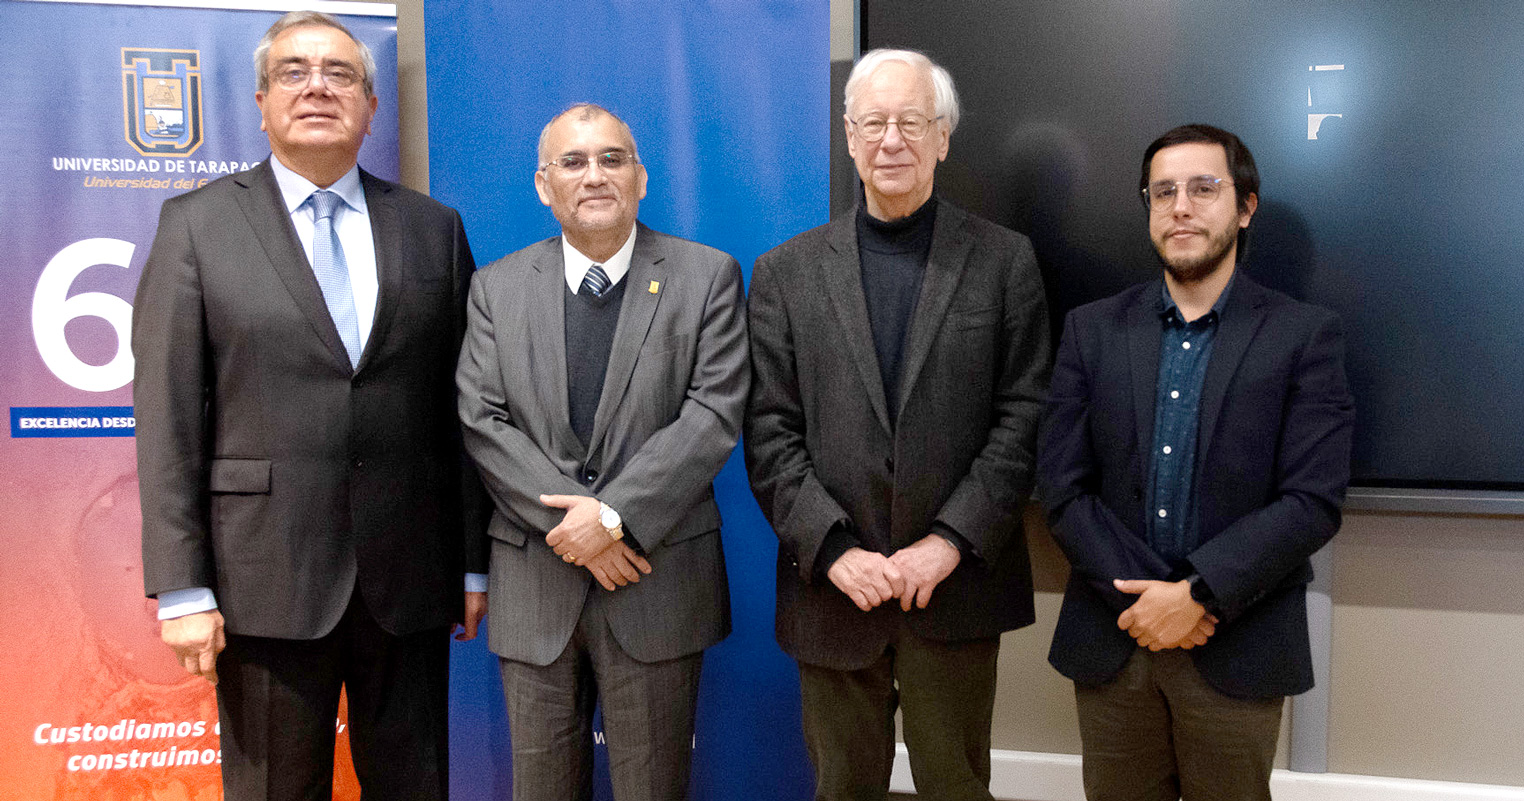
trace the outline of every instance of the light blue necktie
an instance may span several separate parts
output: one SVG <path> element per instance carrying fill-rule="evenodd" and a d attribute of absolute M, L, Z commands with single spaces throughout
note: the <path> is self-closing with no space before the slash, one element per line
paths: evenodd
<path fill-rule="evenodd" d="M 347 264 L 335 225 L 335 215 L 343 200 L 336 193 L 320 189 L 310 195 L 308 201 L 315 213 L 312 267 L 329 311 L 348 354 L 352 369 L 357 366 L 361 352 L 357 314 Z"/>
<path fill-rule="evenodd" d="M 589 292 L 595 297 L 599 297 L 608 290 L 611 282 L 601 265 L 593 264 L 585 274 L 580 288 Z"/>

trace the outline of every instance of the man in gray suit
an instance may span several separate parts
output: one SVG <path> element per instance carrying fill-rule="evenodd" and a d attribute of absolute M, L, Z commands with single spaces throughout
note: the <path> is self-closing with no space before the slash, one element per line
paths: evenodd
<path fill-rule="evenodd" d="M 601 698 L 615 798 L 621 801 L 682 799 L 686 794 L 702 651 L 729 633 L 729 596 L 712 481 L 736 443 L 750 380 L 741 275 L 738 262 L 720 251 L 650 230 L 635 220 L 647 177 L 628 126 L 602 107 L 582 103 L 551 119 L 540 137 L 536 190 L 562 227 L 562 235 L 531 245 L 481 270 L 472 281 L 467 332 L 457 372 L 466 443 L 497 506 L 490 523 L 489 646 L 499 655 L 513 746 L 514 799 L 591 799 L 593 706 Z"/>
<path fill-rule="evenodd" d="M 317 12 L 292 12 L 273 24 L 255 50 L 258 102 L 273 157 L 253 168 L 165 202 L 134 306 L 135 392 L 146 592 L 158 598 L 163 637 L 187 670 L 217 684 L 224 788 L 227 798 L 326 798 L 331 790 L 336 716 L 341 687 L 347 690 L 351 752 L 366 798 L 443 799 L 448 789 L 447 712 L 448 631 L 453 623 L 480 618 L 462 609 L 465 532 L 485 530 L 485 498 L 461 448 L 451 369 L 464 328 L 464 295 L 474 266 L 459 216 L 448 207 L 359 170 L 356 159 L 377 107 L 373 58 L 337 20 Z"/>
<path fill-rule="evenodd" d="M 1033 479 L 1035 435 L 1049 359 L 1047 317 L 1041 280 L 1028 239 L 970 215 L 933 195 L 934 168 L 947 154 L 959 112 L 951 77 L 919 52 L 875 50 L 862 57 L 847 81 L 845 126 L 864 191 L 856 210 L 763 254 L 754 269 L 749 315 L 756 382 L 744 430 L 752 490 L 781 541 L 777 566 L 777 638 L 799 663 L 806 744 L 817 772 L 817 799 L 884 799 L 890 780 L 898 705 L 917 792 L 934 799 L 988 799 L 990 729 L 1000 633 L 1033 622 L 1030 568 L 1020 520 Z"/>

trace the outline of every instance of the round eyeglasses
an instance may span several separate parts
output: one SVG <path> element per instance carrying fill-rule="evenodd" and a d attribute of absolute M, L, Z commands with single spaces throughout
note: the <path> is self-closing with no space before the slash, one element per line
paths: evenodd
<path fill-rule="evenodd" d="M 1232 181 L 1207 175 L 1193 177 L 1183 181 L 1156 181 L 1141 190 L 1143 200 L 1153 211 L 1164 211 L 1174 206 L 1181 186 L 1185 186 L 1185 196 L 1195 207 L 1204 207 L 1212 205 L 1221 196 L 1224 186 L 1233 186 Z"/>
<path fill-rule="evenodd" d="M 891 125 L 897 127 L 901 138 L 908 141 L 919 141 L 929 133 L 933 124 L 943 119 L 942 115 L 932 118 L 913 113 L 904 115 L 895 120 L 876 115 L 872 115 L 856 120 L 850 120 L 856 128 L 860 137 L 866 142 L 877 142 L 883 139 Z"/>

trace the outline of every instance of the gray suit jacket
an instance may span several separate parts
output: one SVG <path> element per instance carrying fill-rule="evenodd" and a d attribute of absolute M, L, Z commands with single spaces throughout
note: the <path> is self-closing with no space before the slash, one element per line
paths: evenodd
<path fill-rule="evenodd" d="M 617 510 L 654 571 L 605 598 L 611 632 L 628 655 L 649 662 L 695 653 L 723 639 L 729 632 L 729 596 L 712 481 L 735 447 L 750 381 L 741 272 L 737 261 L 722 252 L 640 226 L 589 448 L 572 431 L 569 414 L 564 322 L 565 279 L 560 237 L 550 238 L 516 252 L 479 271 L 471 285 L 467 333 L 458 364 L 459 408 L 466 444 L 497 507 L 490 524 L 489 647 L 503 657 L 542 666 L 553 661 L 569 642 L 588 592 L 605 592 L 586 569 L 564 563 L 543 540 L 565 512 L 539 503 L 540 494 L 594 495 Z"/>
<path fill-rule="evenodd" d="M 165 202 L 134 305 L 133 336 L 139 477 L 142 500 L 144 573 L 147 594 L 198 586 L 214 588 L 229 633 L 305 640 L 322 636 L 336 626 L 357 586 L 377 622 L 396 635 L 449 625 L 461 619 L 464 529 L 484 530 L 484 497 L 460 445 L 451 369 L 463 331 L 465 293 L 474 265 L 458 213 L 418 193 L 361 173 L 375 239 L 379 292 L 373 329 L 357 369 L 352 368 L 266 162 Z"/>
<path fill-rule="evenodd" d="M 864 668 L 880 655 L 904 617 L 922 637 L 948 641 L 991 637 L 1033 621 L 1032 589 L 1021 515 L 1033 482 L 1035 436 L 1050 361 L 1045 294 L 1029 240 L 939 200 L 928 263 L 905 349 L 897 423 L 891 426 L 863 292 L 853 213 L 796 237 L 760 257 L 753 272 L 749 313 L 756 384 L 745 423 L 746 457 L 753 491 L 780 540 L 777 570 L 777 638 L 786 652 L 803 662 L 841 670 Z M 935 521 L 956 531 L 974 550 L 935 590 L 928 608 L 902 613 L 896 601 L 862 613 L 837 587 L 812 572 L 821 544 L 834 524 L 848 523 L 864 548 L 888 554 L 926 537 Z"/>

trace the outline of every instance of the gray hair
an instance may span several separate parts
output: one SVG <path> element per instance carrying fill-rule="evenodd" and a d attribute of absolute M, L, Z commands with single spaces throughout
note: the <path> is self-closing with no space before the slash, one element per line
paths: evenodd
<path fill-rule="evenodd" d="M 376 70 L 375 60 L 368 46 L 357 38 L 337 18 L 325 13 L 314 11 L 293 11 L 284 15 L 267 30 L 252 53 L 257 79 L 257 90 L 262 93 L 269 91 L 268 56 L 275 39 L 286 30 L 304 26 L 329 27 L 341 31 L 355 43 L 360 55 L 363 71 L 363 87 L 367 98 L 374 97 L 374 78 Z"/>
<path fill-rule="evenodd" d="M 929 78 L 933 88 L 935 115 L 942 117 L 950 135 L 957 127 L 960 115 L 959 101 L 952 77 L 945 68 L 934 62 L 921 52 L 912 50 L 879 48 L 862 55 L 853 68 L 845 84 L 844 97 L 844 110 L 850 118 L 863 83 L 886 62 L 895 61 L 905 63 Z"/>
<path fill-rule="evenodd" d="M 543 127 L 537 145 L 538 167 L 542 168 L 548 164 L 551 156 L 548 152 L 548 137 L 551 127 L 562 118 L 575 114 L 578 121 L 589 121 L 599 116 L 606 116 L 614 120 L 621 127 L 631 143 L 632 154 L 638 164 L 639 160 L 638 150 L 632 131 L 626 122 L 616 114 L 606 108 L 594 103 L 586 102 L 579 102 L 571 105 L 556 115 Z"/>

